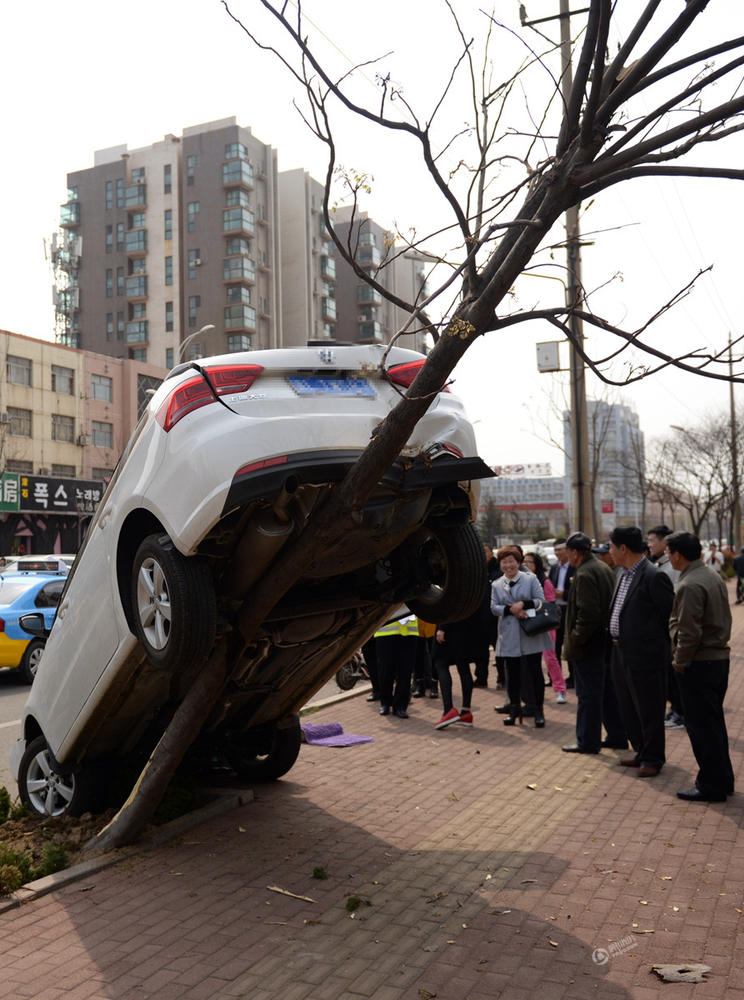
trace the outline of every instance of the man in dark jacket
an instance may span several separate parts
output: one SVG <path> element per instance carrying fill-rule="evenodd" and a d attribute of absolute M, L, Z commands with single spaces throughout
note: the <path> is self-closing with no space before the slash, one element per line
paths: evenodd
<path fill-rule="evenodd" d="M 637 768 L 640 777 L 651 777 L 658 775 L 665 761 L 665 737 L 666 681 L 670 650 L 668 623 L 674 597 L 674 590 L 669 576 L 656 568 L 644 555 L 644 539 L 640 528 L 632 526 L 615 527 L 610 536 L 610 550 L 613 560 L 622 570 L 618 576 L 612 599 L 609 630 L 612 644 L 612 677 L 621 714 L 635 755 L 620 761 L 621 765 Z"/>
<path fill-rule="evenodd" d="M 614 580 L 612 571 L 593 555 L 591 539 L 584 533 L 578 532 L 571 535 L 566 542 L 569 560 L 574 569 L 568 596 L 565 621 L 564 652 L 567 659 L 573 662 L 577 698 L 576 743 L 563 747 L 564 752 L 581 753 L 598 753 L 601 745 L 602 713 L 605 672 L 605 652 L 609 609 Z"/>

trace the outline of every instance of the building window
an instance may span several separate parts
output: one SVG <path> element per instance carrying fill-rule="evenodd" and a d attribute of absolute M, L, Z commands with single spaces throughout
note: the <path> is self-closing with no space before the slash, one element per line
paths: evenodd
<path fill-rule="evenodd" d="M 147 350 L 143 348 L 138 349 L 130 349 L 129 354 L 130 360 L 146 363 L 147 361 Z"/>
<path fill-rule="evenodd" d="M 105 228 L 105 253 L 112 253 L 113 249 L 113 226 L 108 224 Z"/>
<path fill-rule="evenodd" d="M 70 416 L 58 414 L 52 414 L 52 440 L 60 442 L 72 443 L 74 440 L 74 418 Z"/>
<path fill-rule="evenodd" d="M 6 371 L 7 381 L 10 383 L 32 387 L 32 364 L 31 359 L 8 355 L 6 363 Z"/>
<path fill-rule="evenodd" d="M 108 268 L 105 272 L 105 295 L 108 299 L 113 296 L 113 269 Z"/>
<path fill-rule="evenodd" d="M 195 171 L 197 159 L 196 155 L 188 155 L 186 158 L 186 174 L 187 186 L 193 186 L 195 177 Z"/>
<path fill-rule="evenodd" d="M 199 308 L 201 304 L 199 295 L 194 296 L 190 296 L 188 300 L 188 325 L 192 328 L 197 326 L 197 308 Z"/>
<path fill-rule="evenodd" d="M 125 287 L 124 282 L 125 278 L 124 267 L 117 267 L 116 272 L 116 292 L 118 296 L 123 296 Z"/>
<path fill-rule="evenodd" d="M 33 474 L 33 464 L 31 461 L 23 460 L 13 460 L 9 459 L 6 463 L 6 471 L 24 474 Z"/>
<path fill-rule="evenodd" d="M 131 174 L 131 179 L 132 183 L 136 183 L 145 180 L 145 169 L 146 168 L 142 167 L 132 169 Z"/>
<path fill-rule="evenodd" d="M 234 334 L 227 337 L 228 352 L 250 351 L 251 346 L 251 339 L 249 335 L 245 334 Z"/>
<path fill-rule="evenodd" d="M 118 208 L 123 207 L 124 203 L 124 183 L 123 179 L 116 179 L 116 204 Z"/>
<path fill-rule="evenodd" d="M 144 228 L 146 224 L 146 212 L 133 212 L 128 215 L 129 229 Z"/>
<path fill-rule="evenodd" d="M 192 249 L 188 251 L 188 278 L 193 280 L 196 276 L 196 269 L 201 263 L 200 249 Z"/>
<path fill-rule="evenodd" d="M 172 168 L 171 164 L 165 164 L 163 169 L 164 187 L 164 193 L 167 194 L 171 193 L 172 189 Z"/>
<path fill-rule="evenodd" d="M 108 482 L 113 473 L 113 470 L 109 468 L 93 467 L 91 471 L 92 477 L 94 480 L 98 480 Z"/>
<path fill-rule="evenodd" d="M 51 471 L 52 475 L 57 477 L 72 478 L 76 478 L 76 468 L 74 465 L 58 464 L 52 464 Z"/>
<path fill-rule="evenodd" d="M 128 271 L 129 275 L 144 275 L 146 272 L 146 258 L 134 258 L 129 260 L 128 265 Z"/>
<path fill-rule="evenodd" d="M 173 260 L 172 256 L 165 256 L 165 275 L 164 282 L 166 286 L 173 286 Z"/>
<path fill-rule="evenodd" d="M 142 319 L 146 318 L 146 303 L 138 302 L 138 303 L 129 303 L 129 319 Z"/>
<path fill-rule="evenodd" d="M 96 400 L 112 403 L 112 378 L 102 375 L 92 374 L 91 379 L 91 397 Z"/>
<path fill-rule="evenodd" d="M 167 241 L 172 239 L 172 209 L 167 209 L 164 213 L 164 237 Z"/>
<path fill-rule="evenodd" d="M 233 285 L 226 288 L 226 299 L 227 303 L 241 303 L 250 305 L 251 299 L 251 292 L 249 288 L 241 285 Z"/>
<path fill-rule="evenodd" d="M 91 429 L 92 431 L 92 444 L 97 447 L 111 448 L 113 439 L 113 425 L 109 423 L 97 421 L 92 421 Z"/>
<path fill-rule="evenodd" d="M 197 201 L 193 202 L 189 202 L 187 208 L 187 215 L 188 219 L 187 226 L 189 232 L 195 231 L 196 227 L 196 218 L 200 210 L 200 203 Z"/>
<path fill-rule="evenodd" d="M 255 233 L 255 221 L 253 213 L 248 208 L 238 207 L 235 207 L 223 210 L 223 231 L 238 230 L 242 230 L 250 234 Z"/>
<path fill-rule="evenodd" d="M 117 313 L 117 340 L 123 340 L 124 336 L 125 327 L 124 312 L 119 310 Z"/>
<path fill-rule="evenodd" d="M 51 387 L 53 391 L 61 394 L 72 395 L 74 391 L 74 370 L 69 368 L 53 365 L 51 367 Z"/>
<path fill-rule="evenodd" d="M 106 340 L 111 342 L 114 338 L 114 326 L 113 313 L 106 313 Z"/>
<path fill-rule="evenodd" d="M 226 253 L 228 256 L 239 255 L 249 255 L 250 251 L 250 241 L 244 237 L 228 237 L 226 241 Z"/>
<path fill-rule="evenodd" d="M 235 142 L 225 145 L 225 160 L 236 159 L 248 159 L 248 154 L 247 147 L 243 144 L 239 142 Z"/>
<path fill-rule="evenodd" d="M 232 329 L 242 327 L 250 327 L 255 329 L 256 323 L 256 314 L 254 309 L 248 306 L 240 305 L 233 305 L 224 307 L 224 324 L 226 329 Z"/>
<path fill-rule="evenodd" d="M 226 206 L 238 206 L 248 208 L 250 207 L 250 202 L 248 193 L 241 189 L 236 189 L 228 191 L 226 198 Z"/>
<path fill-rule="evenodd" d="M 113 182 L 109 180 L 105 182 L 105 209 L 108 210 L 112 209 L 113 205 Z"/>
<path fill-rule="evenodd" d="M 172 301 L 170 301 L 165 303 L 165 326 L 166 332 L 172 332 L 174 329 L 174 306 Z"/>
<path fill-rule="evenodd" d="M 124 237 L 125 227 L 123 222 L 118 222 L 116 228 L 116 247 L 117 251 L 122 251 L 124 248 Z"/>
<path fill-rule="evenodd" d="M 174 348 L 166 348 L 166 366 L 169 370 L 173 368 L 174 356 Z"/>
<path fill-rule="evenodd" d="M 32 437 L 32 411 L 10 406 L 7 409 L 9 420 L 9 433 L 15 436 Z"/>

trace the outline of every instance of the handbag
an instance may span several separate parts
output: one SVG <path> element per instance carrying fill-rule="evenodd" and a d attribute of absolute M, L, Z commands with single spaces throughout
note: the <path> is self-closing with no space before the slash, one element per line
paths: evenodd
<path fill-rule="evenodd" d="M 543 601 L 541 602 L 536 602 L 535 615 L 524 619 L 518 619 L 521 628 L 528 636 L 537 635 L 557 628 L 560 620 L 558 610 L 554 602 L 550 601 Z"/>

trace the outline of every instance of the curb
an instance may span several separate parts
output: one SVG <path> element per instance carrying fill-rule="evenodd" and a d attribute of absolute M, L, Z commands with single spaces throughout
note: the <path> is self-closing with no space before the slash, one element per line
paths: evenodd
<path fill-rule="evenodd" d="M 206 792 L 215 796 L 215 800 L 201 808 L 177 818 L 158 828 L 135 845 L 113 850 L 81 862 L 61 871 L 22 886 L 8 897 L 0 900 L 0 914 L 19 907 L 23 903 L 32 902 L 47 894 L 109 867 L 159 846 L 176 836 L 230 810 L 251 802 L 254 798 L 253 790 L 249 789 L 228 793 L 213 789 L 205 789 Z"/>
<path fill-rule="evenodd" d="M 337 694 L 331 696 L 316 702 L 309 703 L 301 709 L 299 713 L 300 717 L 312 714 L 322 709 L 333 705 L 367 693 L 371 690 L 371 684 L 367 683 L 363 684 L 348 691 L 341 691 Z"/>

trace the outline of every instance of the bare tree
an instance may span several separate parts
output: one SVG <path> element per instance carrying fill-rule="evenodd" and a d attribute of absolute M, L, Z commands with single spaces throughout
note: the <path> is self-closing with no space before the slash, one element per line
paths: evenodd
<path fill-rule="evenodd" d="M 688 516 L 690 529 L 699 535 L 709 516 L 726 499 L 727 489 L 723 467 L 727 450 L 725 427 L 720 418 L 710 418 L 698 427 L 692 428 L 674 427 L 672 436 L 661 442 L 656 479 L 674 505 L 685 510 Z"/>
<path fill-rule="evenodd" d="M 539 70 L 551 89 L 529 132 L 509 123 L 512 97 L 524 108 L 519 72 L 493 84 L 490 68 L 477 68 L 474 40 L 467 38 L 451 4 L 444 0 L 451 12 L 456 49 L 447 83 L 426 114 L 417 112 L 381 66 L 374 101 L 364 105 L 356 95 L 354 71 L 336 77 L 322 64 L 301 5 L 257 0 L 252 6 L 267 13 L 282 40 L 274 43 L 259 36 L 225 9 L 257 47 L 281 59 L 304 101 L 303 117 L 328 152 L 324 219 L 338 250 L 362 278 L 410 314 L 404 330 L 427 330 L 437 342 L 416 380 L 382 424 L 358 462 L 277 564 L 247 595 L 229 651 L 223 640 L 175 713 L 131 797 L 100 842 L 111 846 L 137 837 L 231 672 L 231 664 L 267 615 L 317 553 L 345 531 L 471 344 L 487 332 L 516 330 L 525 322 L 541 318 L 572 339 L 568 321 L 572 310 L 586 323 L 618 338 L 618 348 L 605 357 L 590 357 L 579 342 L 574 344 L 597 376 L 607 383 L 628 383 L 670 366 L 714 378 L 726 379 L 721 353 L 705 347 L 679 356 L 650 344 L 645 337 L 649 324 L 677 301 L 687 287 L 635 329 L 624 330 L 595 315 L 585 300 L 552 308 L 510 310 L 512 288 L 542 246 L 561 241 L 552 231 L 568 207 L 642 176 L 744 179 L 744 169 L 725 163 L 727 140 L 744 128 L 744 95 L 739 88 L 744 56 L 744 39 L 723 36 L 719 44 L 694 51 L 695 27 L 711 0 L 687 0 L 670 23 L 659 24 L 660 0 L 649 0 L 614 57 L 606 56 L 614 12 L 613 0 L 590 0 L 581 23 L 573 83 L 566 100 L 560 96 L 560 81 L 550 67 L 553 46 L 540 54 L 525 37 L 525 72 Z M 372 143 L 377 129 L 401 140 L 399 163 L 410 163 L 411 146 L 417 146 L 427 180 L 438 192 L 449 215 L 448 232 L 457 249 L 439 256 L 448 275 L 424 301 L 406 302 L 389 293 L 355 259 L 354 246 L 345 246 L 332 229 L 331 191 L 337 165 L 334 129 L 337 111 L 367 122 Z M 455 140 L 437 141 L 434 123 L 462 73 L 470 83 L 472 123 L 460 137 L 474 141 L 473 157 L 451 176 L 444 171 L 442 155 Z M 495 188 L 507 158 L 515 156 L 511 139 L 523 142 L 514 164 L 521 174 L 498 193 Z M 485 51 L 494 36 L 510 30 L 484 14 L 478 37 Z M 630 348 L 649 357 L 645 363 L 633 362 L 621 377 L 609 365 L 623 360 Z M 721 148 L 719 166 L 700 165 L 692 159 L 697 150 Z M 435 301 L 443 302 L 452 299 L 441 324 L 429 319 Z M 367 181 L 345 173 L 344 180 L 354 199 Z M 648 112 L 638 111 L 636 98 L 643 93 Z"/>

